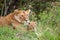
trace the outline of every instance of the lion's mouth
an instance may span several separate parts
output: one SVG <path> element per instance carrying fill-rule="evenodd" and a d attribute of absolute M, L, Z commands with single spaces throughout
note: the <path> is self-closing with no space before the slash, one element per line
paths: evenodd
<path fill-rule="evenodd" d="M 24 20 L 24 25 L 29 25 L 30 21 L 31 20 L 26 20 L 25 22 Z"/>

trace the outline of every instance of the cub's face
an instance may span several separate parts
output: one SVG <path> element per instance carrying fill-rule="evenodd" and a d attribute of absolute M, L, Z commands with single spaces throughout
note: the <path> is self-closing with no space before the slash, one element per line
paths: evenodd
<path fill-rule="evenodd" d="M 14 15 L 15 19 L 20 22 L 25 21 L 29 21 L 29 16 L 30 10 L 25 10 L 27 11 L 23 10 L 15 10 L 14 13 L 15 11 L 16 15 Z"/>
<path fill-rule="evenodd" d="M 36 22 L 32 21 L 29 23 L 29 24 L 27 29 L 30 30 L 35 30 L 36 26 L 37 26 Z"/>

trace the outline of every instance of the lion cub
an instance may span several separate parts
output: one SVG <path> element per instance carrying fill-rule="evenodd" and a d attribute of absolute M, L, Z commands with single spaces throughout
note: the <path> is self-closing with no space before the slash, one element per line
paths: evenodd
<path fill-rule="evenodd" d="M 35 27 L 36 29 L 37 23 L 33 21 L 32 21 L 28 24 L 27 30 L 33 30 L 34 31 Z"/>

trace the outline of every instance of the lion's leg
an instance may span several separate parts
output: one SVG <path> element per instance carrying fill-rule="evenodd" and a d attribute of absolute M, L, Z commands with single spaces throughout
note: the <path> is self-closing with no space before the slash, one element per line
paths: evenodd
<path fill-rule="evenodd" d="M 21 24 L 16 21 L 13 21 L 12 23 L 13 29 L 15 29 Z"/>

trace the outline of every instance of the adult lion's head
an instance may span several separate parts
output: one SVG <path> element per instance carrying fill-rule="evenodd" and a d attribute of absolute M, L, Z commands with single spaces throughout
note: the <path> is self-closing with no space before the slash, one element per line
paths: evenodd
<path fill-rule="evenodd" d="M 19 22 L 20 22 L 27 21 L 25 22 L 29 21 L 29 16 L 30 10 L 19 10 L 18 9 L 14 10 L 15 15 L 14 16 L 14 18 Z"/>

